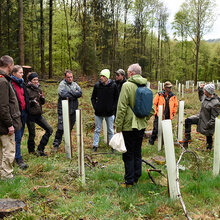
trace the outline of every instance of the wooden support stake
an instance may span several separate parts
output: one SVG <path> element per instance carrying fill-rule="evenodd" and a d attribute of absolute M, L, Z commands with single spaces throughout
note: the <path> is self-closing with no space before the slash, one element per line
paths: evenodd
<path fill-rule="evenodd" d="M 173 136 L 172 129 L 172 125 L 171 120 L 163 120 L 162 123 L 163 136 L 165 148 L 166 163 L 167 167 L 168 179 L 169 190 L 170 198 L 173 199 L 177 199 L 178 193 L 177 188 L 177 184 L 176 180 L 177 176 L 176 163 L 174 147 Z"/>
<path fill-rule="evenodd" d="M 83 133 L 82 116 L 82 110 L 78 110 L 80 109 L 76 110 L 76 119 L 77 135 L 77 142 L 78 156 L 78 160 L 79 174 L 82 178 L 82 184 L 85 184 L 85 174 L 84 159 L 84 155 L 83 138 Z"/>
<path fill-rule="evenodd" d="M 69 110 L 69 100 L 62 100 L 62 107 L 63 123 L 64 136 L 65 150 L 66 154 L 66 158 L 71 159 L 72 154 L 71 143 L 71 136 L 70 127 Z"/>
<path fill-rule="evenodd" d="M 177 140 L 179 141 L 183 139 L 183 129 L 184 113 L 184 101 L 179 101 L 179 107 L 178 122 L 178 135 Z"/>
<path fill-rule="evenodd" d="M 220 132 L 220 119 L 218 118 L 216 118 L 215 121 L 215 130 L 214 147 L 214 154 L 213 171 L 213 175 L 216 176 L 220 174 L 220 134 L 219 136 Z"/>
<path fill-rule="evenodd" d="M 162 121 L 163 109 L 163 105 L 159 105 L 159 110 L 158 125 L 158 151 L 161 151 L 162 149 Z"/>

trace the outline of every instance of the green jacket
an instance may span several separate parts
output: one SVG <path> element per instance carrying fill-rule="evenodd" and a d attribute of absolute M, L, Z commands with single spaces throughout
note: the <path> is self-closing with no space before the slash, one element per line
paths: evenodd
<path fill-rule="evenodd" d="M 143 78 L 142 76 L 138 74 L 139 75 L 134 75 L 129 78 L 126 83 L 123 84 L 121 92 L 119 98 L 117 107 L 117 111 L 115 123 L 116 129 L 117 132 L 124 131 L 131 131 L 135 128 L 139 130 L 144 129 L 146 128 L 147 124 L 147 120 L 152 116 L 154 112 L 153 107 L 150 116 L 144 118 L 140 118 L 136 117 L 130 107 L 134 108 L 135 102 L 136 89 L 138 88 L 137 84 L 142 85 L 146 85 L 147 83 L 147 79 Z"/>

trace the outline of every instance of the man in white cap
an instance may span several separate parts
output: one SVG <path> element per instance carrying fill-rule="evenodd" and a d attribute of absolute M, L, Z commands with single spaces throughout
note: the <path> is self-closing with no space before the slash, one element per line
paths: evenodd
<path fill-rule="evenodd" d="M 103 69 L 100 73 L 100 80 L 95 84 L 92 95 L 91 100 L 93 107 L 95 111 L 95 130 L 93 142 L 93 151 L 96 152 L 98 147 L 99 141 L 99 137 L 101 129 L 103 119 L 105 118 L 107 125 L 107 129 L 109 138 L 109 142 L 114 134 L 113 126 L 114 120 L 114 116 L 117 107 L 118 91 L 116 84 L 110 79 L 110 71 L 107 69 Z"/>
<path fill-rule="evenodd" d="M 215 89 L 215 85 L 211 83 L 206 85 L 202 84 L 198 90 L 199 96 L 199 98 L 201 102 L 201 108 L 199 114 L 188 117 L 185 121 L 185 139 L 179 142 L 183 143 L 187 146 L 190 141 L 191 143 L 191 125 L 193 124 L 197 124 L 197 131 L 202 134 L 206 136 L 207 145 L 207 149 L 210 150 L 212 149 L 213 141 L 212 137 L 214 133 L 215 127 L 215 118 L 219 116 L 220 114 L 220 102 L 217 95 L 214 93 Z"/>

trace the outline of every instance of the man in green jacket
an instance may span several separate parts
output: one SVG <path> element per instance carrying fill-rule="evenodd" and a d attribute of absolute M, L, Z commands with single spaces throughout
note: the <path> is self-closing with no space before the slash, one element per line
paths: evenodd
<path fill-rule="evenodd" d="M 123 154 L 123 159 L 125 167 L 125 177 L 124 175 L 125 182 L 120 185 L 123 187 L 130 187 L 137 183 L 142 173 L 142 165 L 141 148 L 143 139 L 144 131 L 147 125 L 147 120 L 151 117 L 149 116 L 144 118 L 140 118 L 136 117 L 131 108 L 134 108 L 135 102 L 136 91 L 138 87 L 137 85 L 147 85 L 147 79 L 143 78 L 141 75 L 142 72 L 140 64 L 133 64 L 129 66 L 127 73 L 128 73 L 128 80 L 123 84 L 119 98 L 118 102 L 116 118 L 115 123 L 117 133 L 122 131 L 124 139 L 127 152 Z"/>

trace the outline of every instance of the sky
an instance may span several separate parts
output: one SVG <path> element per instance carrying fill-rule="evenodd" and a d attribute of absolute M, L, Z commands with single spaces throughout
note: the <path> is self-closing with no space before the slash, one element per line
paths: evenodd
<path fill-rule="evenodd" d="M 168 9 L 169 16 L 168 25 L 168 29 L 171 34 L 172 30 L 170 30 L 171 24 L 173 22 L 175 14 L 179 10 L 181 5 L 184 1 L 185 0 L 161 0 L 165 3 L 164 4 Z M 220 0 L 216 0 L 216 4 L 217 6 L 215 10 L 216 11 L 218 15 L 213 27 L 212 30 L 203 37 L 204 40 L 213 39 L 215 39 L 220 38 Z M 170 37 L 172 38 L 172 33 Z"/>

